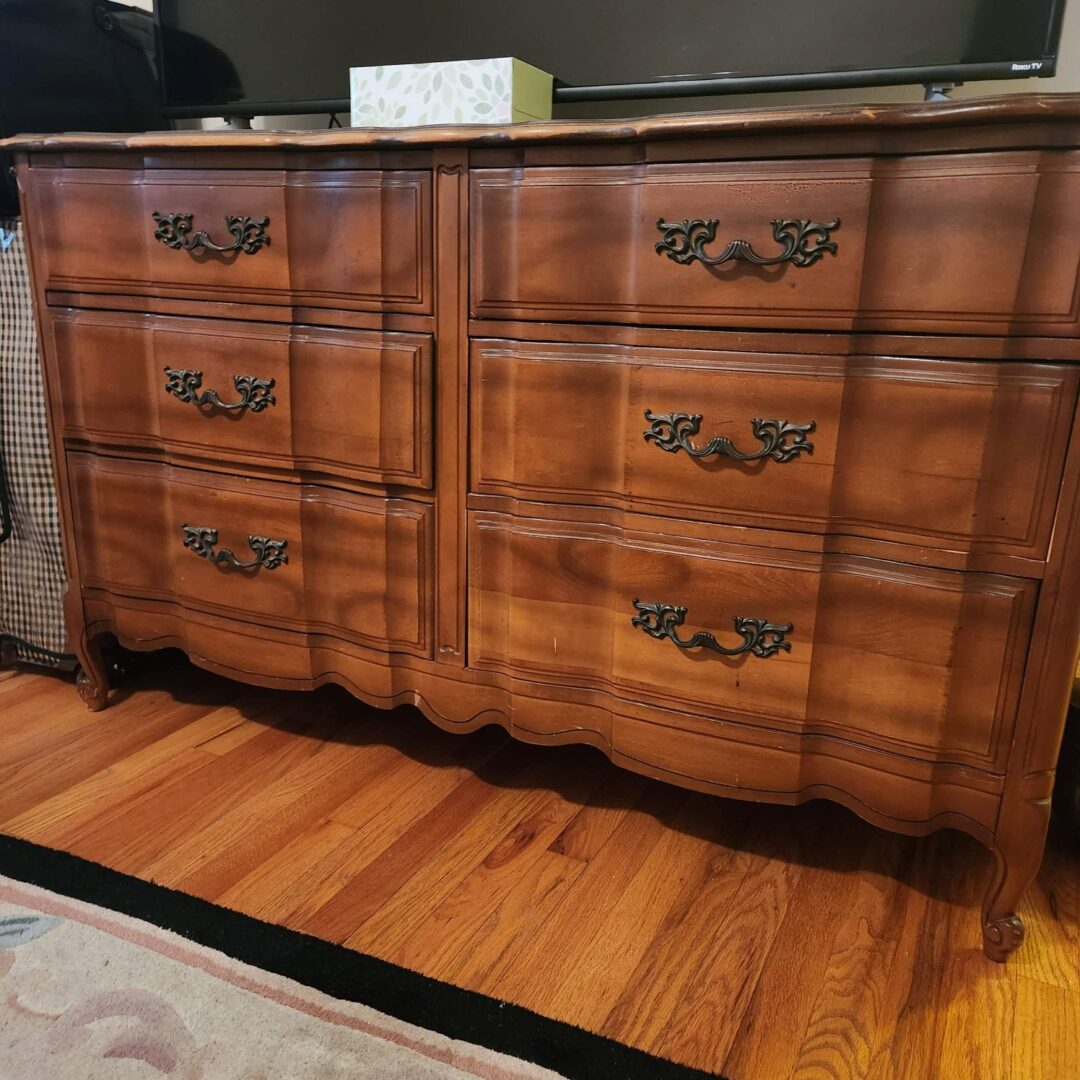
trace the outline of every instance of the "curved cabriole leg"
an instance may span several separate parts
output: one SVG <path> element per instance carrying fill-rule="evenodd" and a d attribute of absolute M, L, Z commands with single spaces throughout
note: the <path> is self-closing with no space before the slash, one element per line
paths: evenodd
<path fill-rule="evenodd" d="M 1025 778 L 1024 792 L 1003 802 L 994 849 L 996 867 L 983 905 L 982 920 L 984 954 L 991 960 L 1001 963 L 1023 942 L 1025 931 L 1023 923 L 1016 911 L 1022 896 L 1034 878 L 1041 863 L 1050 816 L 1050 796 L 1053 784 L 1053 773 L 1040 773 Z"/>
<path fill-rule="evenodd" d="M 79 666 L 76 676 L 76 690 L 87 708 L 93 712 L 101 711 L 107 704 L 109 685 L 107 666 L 102 651 L 100 639 L 84 640 L 77 652 Z"/>

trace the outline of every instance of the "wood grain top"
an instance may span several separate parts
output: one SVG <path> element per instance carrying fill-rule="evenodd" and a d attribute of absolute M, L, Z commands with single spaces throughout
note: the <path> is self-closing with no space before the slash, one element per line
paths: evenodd
<path fill-rule="evenodd" d="M 1080 120 L 1080 94 L 1022 94 L 937 103 L 846 104 L 809 107 L 798 106 L 762 109 L 746 109 L 611 120 L 559 120 L 501 125 L 430 126 L 404 129 L 348 128 L 319 131 L 190 131 L 113 134 L 72 133 L 51 135 L 22 134 L 0 141 L 0 149 L 40 150 L 157 150 L 201 148 L 318 149 L 384 148 L 443 145 L 490 145 L 581 142 L 615 142 L 745 134 L 749 131 L 784 133 L 860 128 L 887 129 L 938 129 L 1006 123 L 1036 124 Z"/>

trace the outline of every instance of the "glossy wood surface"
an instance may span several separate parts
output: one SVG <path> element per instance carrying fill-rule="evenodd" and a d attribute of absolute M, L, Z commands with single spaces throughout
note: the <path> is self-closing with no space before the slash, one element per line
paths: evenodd
<path fill-rule="evenodd" d="M 472 489 L 477 492 L 553 503 L 599 504 L 684 518 L 749 526 L 849 535 L 949 549 L 1045 558 L 1078 389 L 1075 369 L 1045 365 L 951 363 L 935 360 L 723 352 L 483 340 L 473 343 Z M 700 414 L 700 433 L 689 441 L 698 450 L 720 435 L 744 455 L 762 451 L 763 443 L 754 437 L 753 418 L 772 418 L 814 428 L 806 437 L 813 450 L 794 453 L 789 460 L 738 461 L 720 454 L 698 459 L 681 449 L 669 453 L 644 435 L 652 429 L 644 414 Z"/>
<path fill-rule="evenodd" d="M 425 655 L 430 654 L 432 507 L 421 503 L 348 494 L 327 489 L 232 477 L 152 463 L 71 453 L 68 457 L 83 590 L 103 590 L 152 599 L 294 629 L 328 632 L 374 648 Z M 242 563 L 255 558 L 247 539 L 255 535 L 287 543 L 285 565 L 244 570 L 213 563 L 185 546 L 184 525 L 212 529 L 218 532 L 217 550 L 230 549 Z"/>
<path fill-rule="evenodd" d="M 427 172 L 230 170 L 110 169 L 30 169 L 24 194 L 34 221 L 67 221 L 62 243 L 50 247 L 41 270 L 46 288 L 224 300 L 429 313 L 431 309 L 431 180 Z M 204 230 L 219 246 L 231 243 L 225 217 L 270 218 L 265 230 L 271 242 L 253 253 L 174 250 L 155 238 L 155 214 L 192 214 L 193 230 Z"/>
<path fill-rule="evenodd" d="M 467 732 L 495 722 L 519 739 L 544 744 L 587 743 L 630 770 L 693 789 L 741 799 L 796 804 L 823 797 L 838 801 L 874 824 L 918 836 L 943 827 L 963 829 L 990 845 L 1001 800 L 1002 777 L 968 767 L 892 754 L 826 735 L 818 736 L 672 713 L 646 701 L 616 697 L 601 690 L 469 669 L 460 672 L 400 654 L 390 660 L 332 634 L 303 633 L 90 589 L 83 600 L 88 636 L 112 632 L 131 649 L 182 648 L 200 667 L 244 681 L 277 688 L 309 690 L 328 684 L 340 684 L 361 700 L 381 707 L 413 703 L 434 723 L 450 731 Z"/>
<path fill-rule="evenodd" d="M 805 133 L 827 146 L 828 140 L 862 129 L 877 138 L 899 140 L 910 134 L 925 133 L 942 138 L 991 140 L 1005 132 L 1020 142 L 1075 138 L 1074 126 L 1080 119 L 1080 104 L 1076 94 L 1027 93 L 931 103 L 855 103 L 752 108 L 603 120 L 575 119 L 501 125 L 480 124 L 383 129 L 374 128 L 291 131 L 192 131 L 101 134 L 96 133 L 26 134 L 0 141 L 0 147 L 24 151 L 62 153 L 66 151 L 135 152 L 199 150 L 209 152 L 300 150 L 338 152 L 357 149 L 447 146 L 496 147 L 515 144 L 576 143 L 591 149 L 598 144 L 682 142 L 710 138 L 722 144 L 759 133 L 778 143 L 790 135 Z"/>
<path fill-rule="evenodd" d="M 1080 855 L 1067 828 L 1053 830 L 1042 869 L 1021 905 L 1030 939 L 1008 966 L 988 965 L 978 952 L 978 894 L 989 860 L 980 846 L 950 831 L 920 840 L 880 832 L 821 802 L 793 811 L 688 794 L 611 767 L 588 748 L 522 748 L 489 729 L 467 737 L 443 735 L 410 710 L 369 711 L 332 689 L 310 697 L 240 687 L 160 653 L 104 714 L 86 714 L 63 679 L 0 671 L 0 816 L 4 831 L 383 958 L 735 1080 L 779 1080 L 802 1075 L 834 1080 L 1059 1080 L 1080 1071 Z"/>
<path fill-rule="evenodd" d="M 1080 267 L 1080 157 L 1072 153 L 953 155 L 880 161 L 768 162 L 474 171 L 472 196 L 474 243 L 472 312 L 476 317 L 568 320 L 699 326 L 776 325 L 803 328 L 936 330 L 942 332 L 1075 334 L 1078 320 L 1078 271 Z M 770 222 L 782 219 L 841 224 L 830 236 L 838 250 L 807 265 L 756 266 L 738 261 L 715 267 L 675 261 L 655 248 L 664 235 L 657 223 L 719 219 L 717 237 L 705 253 L 715 255 L 730 241 L 745 240 L 766 258 L 779 252 Z M 1037 261 L 1027 259 L 1032 246 L 1041 254 Z"/>
<path fill-rule="evenodd" d="M 665 534 L 634 529 L 473 513 L 470 532 L 470 658 L 475 666 L 517 673 L 533 679 L 603 687 L 616 696 L 653 703 L 659 710 L 744 720 L 768 727 L 828 734 L 922 758 L 956 761 L 1000 771 L 1009 744 L 1034 601 L 1034 586 L 1016 579 L 928 570 L 847 557 L 827 557 L 682 538 L 675 525 Z M 742 643 L 732 624 L 738 616 L 794 628 L 784 636 L 791 649 L 767 656 L 722 656 L 705 647 L 681 649 L 670 639 L 655 639 L 633 624 L 637 601 L 686 608 L 680 640 L 706 630 L 728 650 Z M 701 760 L 687 746 L 680 771 L 693 775 Z"/>
<path fill-rule="evenodd" d="M 428 488 L 432 484 L 433 366 L 431 338 L 425 336 L 337 330 L 236 321 L 186 319 L 68 309 L 50 312 L 66 438 L 103 444 L 147 447 L 243 464 L 349 477 L 370 482 Z M 196 405 L 167 392 L 167 369 L 201 373 L 200 395 L 212 389 L 227 406 L 244 400 L 234 384 L 237 375 L 272 381 L 273 403 L 257 412 Z"/>

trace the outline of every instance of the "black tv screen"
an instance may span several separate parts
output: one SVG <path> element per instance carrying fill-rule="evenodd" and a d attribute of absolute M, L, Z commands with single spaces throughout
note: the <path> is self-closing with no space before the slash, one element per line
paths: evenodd
<path fill-rule="evenodd" d="M 515 56 L 555 75 L 560 100 L 772 89 L 1051 75 L 1054 71 L 1064 0 L 536 0 L 524 3 L 502 0 L 159 0 L 157 5 L 165 105 L 193 108 L 254 103 L 322 101 L 347 98 L 350 66 Z"/>

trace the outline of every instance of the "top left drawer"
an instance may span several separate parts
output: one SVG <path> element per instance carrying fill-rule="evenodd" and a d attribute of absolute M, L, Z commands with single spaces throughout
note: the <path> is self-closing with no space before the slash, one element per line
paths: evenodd
<path fill-rule="evenodd" d="M 313 171 L 255 170 L 106 169 L 102 168 L 29 168 L 25 180 L 29 216 L 38 233 L 38 268 L 48 289 L 57 290 L 428 314 L 432 311 L 431 177 L 428 171 L 337 170 Z"/>

